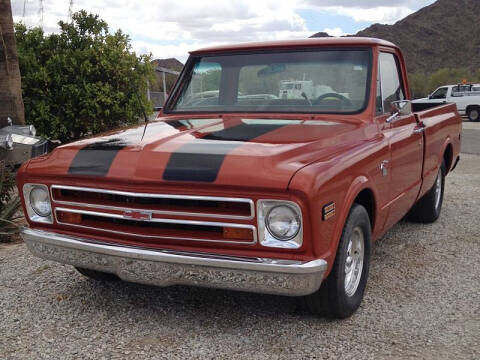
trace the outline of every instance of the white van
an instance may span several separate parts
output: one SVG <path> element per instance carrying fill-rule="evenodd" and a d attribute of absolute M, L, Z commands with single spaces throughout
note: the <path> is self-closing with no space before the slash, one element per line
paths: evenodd
<path fill-rule="evenodd" d="M 437 88 L 432 94 L 425 98 L 413 100 L 413 103 L 455 103 L 460 114 L 461 115 L 467 115 L 470 121 L 480 121 L 480 84 L 461 84 L 457 85 L 448 85 Z"/>

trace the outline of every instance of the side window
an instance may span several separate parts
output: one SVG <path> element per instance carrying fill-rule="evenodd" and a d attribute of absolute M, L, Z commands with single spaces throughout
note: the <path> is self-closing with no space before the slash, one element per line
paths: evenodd
<path fill-rule="evenodd" d="M 451 97 L 460 97 L 464 96 L 464 92 L 468 92 L 469 90 L 464 87 L 456 86 L 455 85 L 452 89 Z"/>
<path fill-rule="evenodd" d="M 379 63 L 380 65 L 381 91 L 383 102 L 383 112 L 390 112 L 391 108 L 391 104 L 393 101 L 404 100 L 405 96 L 402 83 L 400 79 L 399 64 L 394 55 L 390 53 L 380 53 Z"/>
<path fill-rule="evenodd" d="M 436 90 L 430 97 L 432 99 L 445 99 L 447 96 L 448 89 L 447 87 L 443 87 Z"/>

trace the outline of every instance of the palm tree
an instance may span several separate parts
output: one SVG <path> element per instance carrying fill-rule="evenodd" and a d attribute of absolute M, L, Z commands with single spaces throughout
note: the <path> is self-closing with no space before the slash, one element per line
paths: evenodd
<path fill-rule="evenodd" d="M 12 13 L 10 0 L 0 0 L 0 127 L 7 125 L 7 117 L 10 116 L 16 124 L 24 124 L 25 120 L 21 86 L 21 79 L 17 54 L 17 50 L 14 30 Z"/>

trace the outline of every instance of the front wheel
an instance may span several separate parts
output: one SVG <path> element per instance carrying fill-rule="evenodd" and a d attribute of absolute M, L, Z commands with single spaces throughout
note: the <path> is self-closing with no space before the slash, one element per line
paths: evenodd
<path fill-rule="evenodd" d="M 346 318 L 353 314 L 358 308 L 363 298 L 368 276 L 371 244 L 371 226 L 369 216 L 365 208 L 358 204 L 354 204 L 351 209 L 342 233 L 333 267 L 328 277 L 317 292 L 303 298 L 305 305 L 309 311 L 315 314 L 332 318 Z"/>

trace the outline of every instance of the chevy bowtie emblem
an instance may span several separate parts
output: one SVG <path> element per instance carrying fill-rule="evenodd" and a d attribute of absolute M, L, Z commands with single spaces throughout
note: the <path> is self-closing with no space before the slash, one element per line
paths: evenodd
<path fill-rule="evenodd" d="M 146 211 L 132 210 L 128 210 L 123 213 L 123 217 L 126 219 L 141 221 L 147 221 L 152 219 L 152 212 Z"/>

